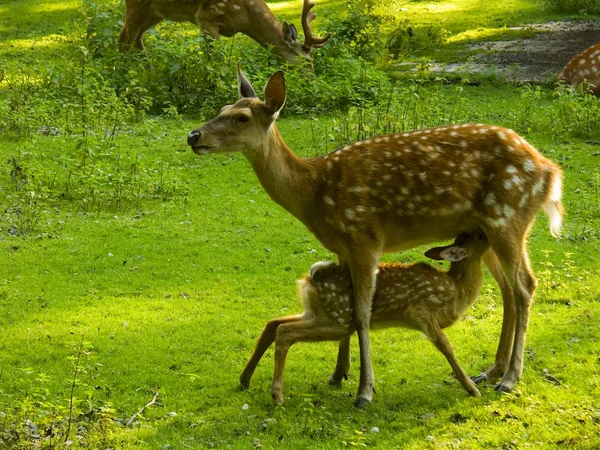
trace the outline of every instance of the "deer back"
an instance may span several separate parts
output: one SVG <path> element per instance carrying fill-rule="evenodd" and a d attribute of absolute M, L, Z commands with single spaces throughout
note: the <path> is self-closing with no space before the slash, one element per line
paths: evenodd
<path fill-rule="evenodd" d="M 562 80 L 576 90 L 586 79 L 592 93 L 600 97 L 600 43 L 589 47 L 581 53 L 574 57 L 563 69 L 559 75 L 559 80 Z"/>
<path fill-rule="evenodd" d="M 440 127 L 375 137 L 339 149 L 323 158 L 321 175 L 315 207 L 323 219 L 323 229 L 316 235 L 346 234 L 350 235 L 369 234 L 381 243 L 385 250 L 400 250 L 433 241 L 452 238 L 467 229 L 480 228 L 487 234 L 525 230 L 553 191 L 560 192 L 561 169 L 543 156 L 515 132 L 501 127 L 475 124 Z"/>

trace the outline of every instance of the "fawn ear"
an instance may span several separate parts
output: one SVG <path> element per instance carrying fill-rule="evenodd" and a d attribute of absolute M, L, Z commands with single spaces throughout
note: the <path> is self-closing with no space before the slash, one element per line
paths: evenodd
<path fill-rule="evenodd" d="M 430 249 L 424 253 L 425 256 L 430 259 L 435 260 L 443 260 L 445 259 L 441 256 L 441 252 L 449 248 L 449 246 L 443 246 L 441 247 L 435 247 Z"/>
<path fill-rule="evenodd" d="M 451 246 L 440 252 L 440 256 L 444 259 L 452 262 L 456 262 L 460 261 L 465 258 L 468 254 L 467 248 L 458 246 Z"/>
<path fill-rule="evenodd" d="M 238 63 L 237 69 L 238 87 L 240 98 L 256 98 L 257 96 L 252 86 L 241 69 L 241 63 Z"/>
<path fill-rule="evenodd" d="M 283 71 L 276 71 L 271 77 L 266 85 L 264 95 L 265 97 L 264 104 L 268 112 L 272 115 L 278 114 L 285 102 L 286 97 L 285 86 L 285 80 Z"/>

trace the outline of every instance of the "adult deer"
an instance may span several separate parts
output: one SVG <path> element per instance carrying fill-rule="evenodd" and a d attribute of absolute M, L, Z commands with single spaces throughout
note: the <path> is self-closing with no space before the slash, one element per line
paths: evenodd
<path fill-rule="evenodd" d="M 585 50 L 573 58 L 563 69 L 559 74 L 558 78 L 568 84 L 575 90 L 587 80 L 587 85 L 585 89 L 589 89 L 592 94 L 600 97 L 600 43 L 589 47 Z"/>
<path fill-rule="evenodd" d="M 485 254 L 484 261 L 498 282 L 503 295 L 504 319 L 495 364 L 475 381 L 494 380 L 504 374 L 496 390 L 510 391 L 522 375 L 524 346 L 530 306 L 537 282 L 530 266 L 525 240 L 539 210 L 543 208 L 549 217 L 551 234 L 558 235 L 562 222 L 562 171 L 512 130 L 486 125 L 455 125 L 375 137 L 346 146 L 322 157 L 300 159 L 289 149 L 279 134 L 275 122 L 285 101 L 285 85 L 283 71 L 276 72 L 267 83 L 264 102 L 258 99 L 250 83 L 238 67 L 239 100 L 233 105 L 225 106 L 218 116 L 188 134 L 187 142 L 197 154 L 240 152 L 247 158 L 270 197 L 304 223 L 326 248 L 336 254 L 340 264 L 349 266 L 354 290 L 354 319 L 360 346 L 360 380 L 356 405 L 361 406 L 371 401 L 374 383 L 370 354 L 369 323 L 378 261 L 383 252 L 404 250 L 435 241 L 453 238 L 461 232 L 479 228 L 487 235 L 492 249 Z M 349 337 L 341 340 L 337 366 L 330 381 L 341 382 L 350 368 Z"/>
<path fill-rule="evenodd" d="M 187 21 L 195 24 L 215 39 L 221 36 L 231 37 L 238 32 L 247 35 L 264 47 L 272 47 L 275 54 L 282 62 L 298 63 L 309 59 L 312 48 L 323 48 L 331 37 L 331 33 L 321 39 L 312 34 L 310 23 L 316 16 L 311 10 L 315 5 L 309 0 L 304 0 L 301 21 L 304 33 L 304 43 L 299 42 L 296 27 L 286 22 L 280 23 L 263 0 L 126 0 L 125 22 L 118 38 L 119 46 L 122 51 L 128 48 L 133 41 L 136 48 L 143 50 L 142 35 L 149 29 L 164 20 L 183 22 Z"/>

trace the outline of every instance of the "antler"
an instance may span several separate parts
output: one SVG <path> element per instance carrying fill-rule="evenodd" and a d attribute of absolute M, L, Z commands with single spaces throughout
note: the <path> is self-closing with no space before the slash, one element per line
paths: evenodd
<path fill-rule="evenodd" d="M 331 37 L 331 33 L 329 33 L 323 38 L 318 38 L 313 35 L 311 30 L 310 23 L 317 15 L 310 10 L 316 5 L 309 0 L 304 0 L 301 22 L 305 38 L 303 45 L 303 48 L 308 52 L 310 52 L 312 48 L 320 48 L 324 47 Z"/>

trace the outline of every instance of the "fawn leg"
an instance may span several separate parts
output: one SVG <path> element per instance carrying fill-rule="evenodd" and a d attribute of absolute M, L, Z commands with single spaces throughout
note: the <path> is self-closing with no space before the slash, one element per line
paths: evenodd
<path fill-rule="evenodd" d="M 481 395 L 475 384 L 467 374 L 457 360 L 454 354 L 451 346 L 446 336 L 436 322 L 432 323 L 428 328 L 427 333 L 433 343 L 436 347 L 446 358 L 464 389 L 471 395 L 478 398 Z"/>
<path fill-rule="evenodd" d="M 266 351 L 275 340 L 277 329 L 281 324 L 293 322 L 302 320 L 303 314 L 286 316 L 273 319 L 268 322 L 262 332 L 262 333 L 257 342 L 253 352 L 244 369 L 240 377 L 240 386 L 245 389 L 248 389 L 251 378 L 260 360 Z"/>
<path fill-rule="evenodd" d="M 349 332 L 346 327 L 332 326 L 315 326 L 313 322 L 300 320 L 281 324 L 276 330 L 274 372 L 271 391 L 272 398 L 275 403 L 281 403 L 283 400 L 283 378 L 285 363 L 290 346 L 299 341 L 310 342 L 316 342 L 328 340 L 339 340 L 348 336 Z"/>
<path fill-rule="evenodd" d="M 348 380 L 348 375 L 351 365 L 350 346 L 350 342 L 351 336 L 349 336 L 339 341 L 338 354 L 336 366 L 334 371 L 329 379 L 329 383 L 335 385 L 341 384 L 344 379 Z"/>

